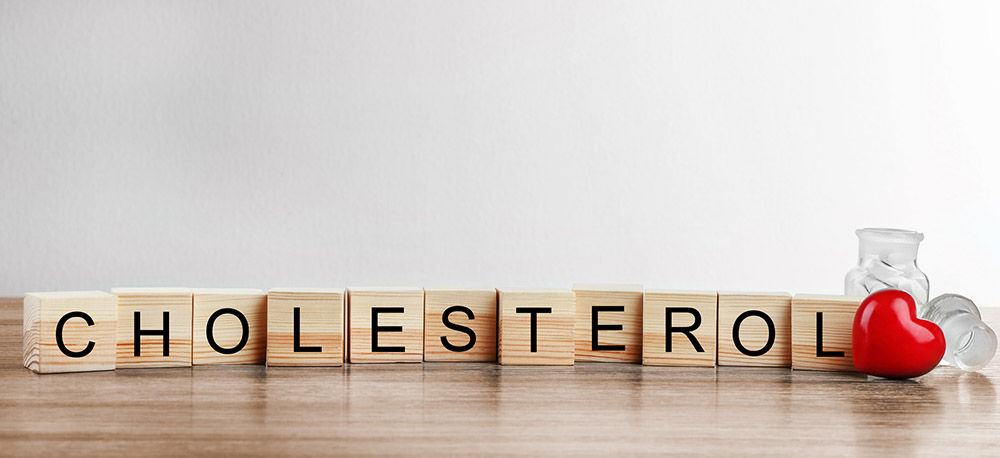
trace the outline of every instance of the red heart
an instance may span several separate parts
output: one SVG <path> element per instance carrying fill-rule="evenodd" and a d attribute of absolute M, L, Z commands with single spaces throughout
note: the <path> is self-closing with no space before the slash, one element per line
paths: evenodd
<path fill-rule="evenodd" d="M 916 318 L 915 301 L 909 293 L 899 290 L 882 290 L 869 295 L 861 304 L 856 312 L 853 329 L 853 355 L 855 368 L 860 372 L 881 377 L 902 379 L 920 376 L 932 370 L 942 360 L 946 347 L 945 338 L 940 328 L 932 322 Z"/>

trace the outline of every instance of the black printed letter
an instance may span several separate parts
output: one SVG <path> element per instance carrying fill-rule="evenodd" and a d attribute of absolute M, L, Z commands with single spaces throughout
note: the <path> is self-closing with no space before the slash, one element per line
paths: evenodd
<path fill-rule="evenodd" d="M 302 346 L 300 343 L 301 332 L 300 327 L 301 315 L 300 307 L 293 307 L 293 352 L 322 352 L 322 346 Z"/>
<path fill-rule="evenodd" d="M 470 340 L 466 345 L 458 346 L 449 343 L 445 335 L 440 337 L 442 343 L 449 351 L 456 352 L 464 352 L 473 348 L 476 342 L 476 335 L 471 328 L 453 323 L 449 320 L 449 316 L 455 312 L 463 312 L 471 320 L 475 319 L 473 311 L 467 307 L 461 306 L 451 306 L 444 311 L 442 317 L 443 324 L 450 329 L 462 332 L 468 335 Z"/>
<path fill-rule="evenodd" d="M 140 340 L 141 336 L 163 336 L 163 357 L 169 357 L 169 311 L 162 311 L 163 319 L 163 326 L 162 330 L 142 330 L 140 327 L 141 321 L 140 317 L 141 315 L 139 311 L 135 311 L 133 320 L 134 326 L 134 356 L 138 357 L 141 356 L 140 347 L 141 349 Z"/>
<path fill-rule="evenodd" d="M 733 326 L 733 342 L 737 349 L 745 355 L 753 357 L 760 356 L 768 352 L 773 345 L 775 340 L 775 327 L 773 322 L 769 316 L 762 311 L 754 310 L 749 310 L 738 316 Z M 751 351 L 745 348 L 742 344 L 739 337 L 739 329 L 743 321 L 750 316 L 758 316 L 764 320 L 768 328 L 768 340 L 764 346 L 760 349 L 755 351 Z"/>
<path fill-rule="evenodd" d="M 672 333 L 679 332 L 687 336 L 690 341 L 697 352 L 704 352 L 703 348 L 694 336 L 692 332 L 700 326 L 701 322 L 701 316 L 698 310 L 690 307 L 665 307 L 666 345 L 666 352 L 672 352 Z M 691 314 L 694 318 L 694 323 L 686 327 L 674 327 L 672 321 L 672 316 L 674 312 L 681 313 L 686 313 Z"/>
<path fill-rule="evenodd" d="M 371 344 L 372 352 L 405 352 L 405 347 L 401 346 L 380 347 L 378 343 L 378 332 L 402 332 L 402 326 L 378 326 L 378 315 L 381 313 L 404 313 L 404 307 L 372 307 L 372 342 Z"/>
<path fill-rule="evenodd" d="M 816 343 L 817 353 L 817 357 L 842 357 L 846 355 L 843 351 L 823 351 L 823 312 L 816 312 L 816 332 L 817 338 Z"/>
<path fill-rule="evenodd" d="M 530 352 L 537 352 L 537 314 L 542 313 L 552 313 L 552 309 L 549 307 L 517 307 L 515 310 L 516 313 L 527 313 L 531 314 L 531 324 L 530 335 L 531 339 L 530 344 Z"/>
<path fill-rule="evenodd" d="M 56 328 L 56 339 L 57 345 L 61 352 L 65 355 L 72 358 L 81 358 L 86 356 L 91 353 L 96 343 L 90 340 L 85 348 L 86 349 L 76 352 L 69 350 L 65 345 L 63 339 L 63 329 L 67 320 L 74 318 L 79 318 L 84 319 L 88 326 L 94 326 L 94 321 L 88 314 L 79 311 L 75 311 L 66 314 L 59 319 Z"/>
<path fill-rule="evenodd" d="M 623 329 L 623 325 L 619 324 L 615 325 L 600 325 L 598 322 L 598 312 L 625 312 L 625 306 L 592 306 L 592 351 L 626 351 L 625 345 L 600 345 L 598 342 L 598 330 L 620 331 Z"/>
<path fill-rule="evenodd" d="M 249 325 L 245 316 L 238 310 L 230 308 L 224 308 L 218 310 L 211 315 L 207 323 L 206 329 L 206 333 L 209 345 L 218 353 L 229 355 L 239 352 L 247 344 L 249 337 Z M 241 323 L 242 327 L 242 336 L 240 341 L 236 346 L 227 349 L 219 346 L 214 339 L 214 326 L 215 322 L 220 316 L 225 314 L 230 314 L 237 317 Z"/>

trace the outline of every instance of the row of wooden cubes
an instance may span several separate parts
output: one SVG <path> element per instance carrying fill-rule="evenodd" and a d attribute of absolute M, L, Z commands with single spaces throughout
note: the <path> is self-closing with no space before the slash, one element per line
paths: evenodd
<path fill-rule="evenodd" d="M 497 361 L 506 365 L 570 365 L 577 361 L 627 362 L 666 366 L 765 366 L 820 370 L 853 370 L 850 327 L 861 298 L 777 293 L 647 290 L 637 285 L 578 285 L 572 290 L 542 290 L 427 288 L 273 289 L 267 293 L 257 290 L 162 288 L 117 288 L 110 294 L 99 292 L 28 293 L 24 302 L 24 366 L 41 373 L 152 367 L 182 367 L 207 364 L 264 364 L 271 366 L 337 366 L 345 363 L 448 361 Z"/>

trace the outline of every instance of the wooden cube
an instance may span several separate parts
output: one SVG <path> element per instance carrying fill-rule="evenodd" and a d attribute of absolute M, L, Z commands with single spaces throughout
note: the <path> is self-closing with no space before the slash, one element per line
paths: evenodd
<path fill-rule="evenodd" d="M 196 365 L 221 364 L 264 364 L 266 359 L 267 295 L 263 291 L 255 289 L 194 289 L 193 294 L 193 340 L 192 363 Z"/>
<path fill-rule="evenodd" d="M 855 313 L 864 298 L 836 295 L 796 294 L 792 300 L 792 369 L 832 371 L 855 371 L 852 352 L 852 335 Z"/>
<path fill-rule="evenodd" d="M 642 364 L 660 366 L 691 366 L 714 367 L 716 362 L 718 295 L 715 291 L 646 290 L 643 304 L 642 357 Z"/>
<path fill-rule="evenodd" d="M 497 343 L 497 289 L 439 288 L 424 288 L 424 361 L 480 361 L 485 362 L 496 361 Z"/>
<path fill-rule="evenodd" d="M 509 289 L 499 289 L 499 331 L 498 360 L 501 365 L 573 365 L 575 358 L 574 327 L 575 317 L 575 295 L 573 291 L 561 289 L 541 290 Z"/>
<path fill-rule="evenodd" d="M 577 284 L 573 289 L 576 299 L 575 338 L 575 360 L 595 362 L 619 362 L 640 363 L 642 356 L 643 287 L 639 285 Z"/>
<path fill-rule="evenodd" d="M 718 366 L 748 366 L 791 367 L 791 295 L 784 293 L 733 292 L 718 292 Z"/>
<path fill-rule="evenodd" d="M 344 332 L 345 290 L 339 289 L 274 288 L 268 292 L 267 303 L 267 366 L 341 366 L 344 361 Z"/>
<path fill-rule="evenodd" d="M 115 370 L 115 351 L 117 316 L 116 309 L 117 303 L 114 295 L 98 291 L 82 291 L 78 292 L 50 292 L 26 293 L 23 304 L 23 362 L 25 367 L 37 373 L 77 372 Z"/>
<path fill-rule="evenodd" d="M 191 289 L 186 288 L 116 288 L 111 291 L 117 298 L 118 305 L 117 348 L 116 368 L 188 367 L 192 365 L 192 325 L 193 301 Z"/>
<path fill-rule="evenodd" d="M 420 288 L 348 288 L 349 332 L 349 362 L 357 363 L 421 362 L 423 358 L 423 319 L 424 291 Z"/>

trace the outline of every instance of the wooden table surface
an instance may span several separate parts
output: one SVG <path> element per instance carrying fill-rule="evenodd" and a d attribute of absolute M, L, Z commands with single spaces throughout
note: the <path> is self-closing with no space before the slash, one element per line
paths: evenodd
<path fill-rule="evenodd" d="M 573 367 L 503 367 L 493 364 L 448 363 L 356 365 L 340 368 L 265 368 L 261 366 L 223 366 L 169 369 L 136 369 L 94 373 L 37 375 L 21 367 L 21 299 L 0 299 L 0 456 L 135 456 L 426 455 L 582 455 L 683 453 L 701 455 L 1000 455 L 1000 411 L 995 384 L 1000 384 L 1000 359 L 976 374 L 942 367 L 916 381 L 890 381 L 853 374 L 743 368 L 668 368 L 621 364 L 579 364 Z M 986 321 L 996 328 L 1000 325 L 1000 309 L 989 309 Z"/>

